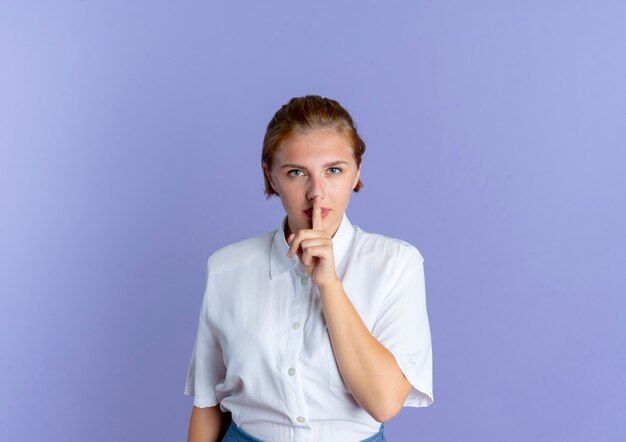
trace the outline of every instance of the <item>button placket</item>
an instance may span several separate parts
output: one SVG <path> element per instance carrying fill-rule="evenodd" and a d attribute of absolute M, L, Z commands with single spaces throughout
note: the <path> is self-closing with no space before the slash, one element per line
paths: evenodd
<path fill-rule="evenodd" d="M 283 383 L 284 385 L 287 408 L 297 422 L 305 427 L 307 426 L 305 417 L 308 411 L 306 405 L 303 388 L 298 368 L 299 360 L 303 347 L 303 335 L 300 331 L 304 323 L 302 319 L 306 318 L 311 307 L 310 278 L 300 272 L 296 272 L 291 274 L 294 293 L 289 311 L 289 320 L 287 332 L 287 340 L 282 360 Z"/>

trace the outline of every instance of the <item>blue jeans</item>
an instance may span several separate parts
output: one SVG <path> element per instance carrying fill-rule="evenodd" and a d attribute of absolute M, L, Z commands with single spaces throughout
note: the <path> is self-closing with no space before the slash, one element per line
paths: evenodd
<path fill-rule="evenodd" d="M 242 430 L 232 421 L 222 441 L 223 442 L 264 442 L 252 436 Z M 386 442 L 384 435 L 384 424 L 381 424 L 380 430 L 372 436 L 360 442 Z"/>

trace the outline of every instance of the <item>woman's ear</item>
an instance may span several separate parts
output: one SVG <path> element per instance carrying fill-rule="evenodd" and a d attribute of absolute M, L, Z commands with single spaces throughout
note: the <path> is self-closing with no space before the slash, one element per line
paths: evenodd
<path fill-rule="evenodd" d="M 278 192 L 274 183 L 271 176 L 270 170 L 266 163 L 263 163 L 263 169 L 264 173 L 268 180 L 274 192 L 279 195 L 279 192 Z"/>
<path fill-rule="evenodd" d="M 359 165 L 357 171 L 355 178 L 352 185 L 352 190 L 354 190 L 358 184 L 359 182 L 360 177 L 361 165 Z"/>

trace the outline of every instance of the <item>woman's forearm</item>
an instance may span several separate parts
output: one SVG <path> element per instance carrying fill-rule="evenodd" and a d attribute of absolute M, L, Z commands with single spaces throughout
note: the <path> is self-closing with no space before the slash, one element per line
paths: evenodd
<path fill-rule="evenodd" d="M 393 355 L 370 333 L 345 293 L 341 281 L 337 280 L 334 284 L 319 288 L 324 313 L 335 357 L 342 376 L 347 386 L 359 404 L 375 419 L 380 422 L 388 421 L 400 411 L 412 387 L 400 369 Z"/>
<path fill-rule="evenodd" d="M 213 407 L 201 408 L 193 406 L 190 422 L 188 437 L 188 442 L 218 442 L 220 439 L 220 435 L 222 428 L 223 414 L 220 409 L 220 405 L 219 404 Z"/>

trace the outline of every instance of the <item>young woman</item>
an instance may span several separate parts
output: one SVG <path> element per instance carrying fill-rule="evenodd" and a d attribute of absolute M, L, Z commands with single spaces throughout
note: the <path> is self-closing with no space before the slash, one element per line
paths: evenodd
<path fill-rule="evenodd" d="M 432 354 L 424 288 L 423 259 L 417 249 L 404 241 L 365 232 L 350 223 L 345 213 L 352 193 L 361 189 L 360 172 L 365 147 L 348 112 L 334 100 L 313 96 L 293 98 L 276 113 L 268 126 L 263 145 L 262 162 L 267 196 L 278 195 L 287 214 L 277 231 L 227 246 L 209 257 L 206 289 L 200 313 L 198 332 L 188 373 L 185 394 L 194 396 L 188 441 L 385 441 L 382 423 L 396 416 L 403 406 L 426 407 L 432 402 Z M 223 423 L 224 412 L 230 412 L 233 420 L 226 429 Z"/>

